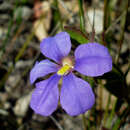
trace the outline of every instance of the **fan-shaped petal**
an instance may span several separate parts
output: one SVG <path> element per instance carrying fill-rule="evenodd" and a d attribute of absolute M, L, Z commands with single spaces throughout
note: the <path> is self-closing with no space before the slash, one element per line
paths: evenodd
<path fill-rule="evenodd" d="M 49 37 L 44 39 L 43 40 L 40 45 L 40 47 L 42 54 L 51 59 L 59 63 L 63 57 L 67 56 L 69 54 L 71 47 L 71 43 L 69 34 L 66 32 L 61 32 L 59 33 L 53 37 Z"/>
<path fill-rule="evenodd" d="M 63 82 L 61 90 L 60 100 L 62 107 L 69 115 L 74 116 L 81 114 L 85 112 L 90 109 L 93 105 L 95 101 L 95 97 L 93 92 L 89 84 L 85 81 L 77 77 L 71 73 L 69 74 L 68 75 L 63 77 Z"/>
<path fill-rule="evenodd" d="M 46 80 L 40 82 L 36 84 L 36 87 L 33 93 L 32 94 L 30 106 L 35 112 L 36 113 L 44 116 L 48 116 L 52 114 L 56 109 L 58 104 L 59 95 L 58 86 L 58 82 L 60 78 L 59 76 L 55 75 L 53 75 L 53 76 Z"/>
<path fill-rule="evenodd" d="M 76 49 L 75 54 L 75 62 L 76 60 L 75 66 L 75 70 L 76 70 L 81 73 L 87 76 L 93 76 L 91 77 L 103 75 L 105 73 L 111 71 L 112 67 L 112 59 L 109 53 L 107 48 L 104 46 L 100 44 L 96 43 L 90 43 L 81 45 Z"/>
<path fill-rule="evenodd" d="M 58 66 L 54 63 L 48 60 L 42 60 L 44 61 L 36 62 L 36 63 L 32 69 L 30 73 L 30 80 L 31 84 L 35 82 L 36 79 L 44 76 L 50 73 L 55 72 L 58 70 Z"/>

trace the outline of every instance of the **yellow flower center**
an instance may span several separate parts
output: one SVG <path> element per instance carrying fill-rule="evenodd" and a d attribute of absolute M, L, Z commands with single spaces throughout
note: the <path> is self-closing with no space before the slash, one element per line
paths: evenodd
<path fill-rule="evenodd" d="M 69 58 L 71 57 L 65 57 L 62 61 L 62 67 L 58 70 L 57 74 L 62 76 L 63 75 L 69 74 L 67 73 L 73 68 L 73 64 L 71 59 Z"/>
<path fill-rule="evenodd" d="M 57 74 L 60 75 L 64 75 L 70 70 L 70 66 L 66 64 L 67 65 L 65 65 L 58 70 Z"/>

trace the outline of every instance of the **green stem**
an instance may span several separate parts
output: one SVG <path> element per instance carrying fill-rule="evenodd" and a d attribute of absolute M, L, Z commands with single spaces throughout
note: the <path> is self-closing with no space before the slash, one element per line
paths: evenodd
<path fill-rule="evenodd" d="M 118 118 L 113 127 L 112 130 L 118 130 L 119 128 L 120 122 L 121 122 L 120 118 Z"/>
<path fill-rule="evenodd" d="M 6 45 L 9 43 L 8 40 L 9 37 L 11 33 L 10 33 L 12 28 L 13 22 L 13 18 L 12 16 L 8 24 L 8 30 L 6 34 L 5 38 L 2 42 L 2 47 L 1 48 L 3 49 L 0 49 L 0 60 L 5 52 Z M 16 0 L 16 3 L 13 9 L 12 14 L 13 16 L 17 8 L 18 4 L 18 0 Z"/>
<path fill-rule="evenodd" d="M 79 9 L 80 23 L 80 27 L 81 31 L 85 33 L 85 21 L 83 7 L 83 0 L 78 0 Z"/>
<path fill-rule="evenodd" d="M 20 50 L 15 59 L 15 63 L 20 59 L 26 49 L 33 37 L 35 33 L 34 30 L 29 36 L 23 46 Z"/>
<path fill-rule="evenodd" d="M 60 11 L 58 5 L 58 0 L 55 0 L 55 3 L 57 10 L 56 12 L 59 18 L 60 24 L 61 31 L 62 30 L 64 30 L 63 24 L 63 20 L 61 16 Z"/>
<path fill-rule="evenodd" d="M 32 39 L 35 33 L 35 29 L 40 25 L 38 24 L 36 28 L 33 29 L 31 34 L 29 35 L 27 39 L 18 53 L 15 58 L 15 63 L 19 60 L 24 53 L 26 49 L 30 43 L 30 42 Z M 5 81 L 6 81 L 13 70 L 14 69 L 14 65 L 11 65 L 8 70 L 7 72 L 2 78 L 0 82 L 0 88 L 4 85 Z M 42 17 L 41 18 L 42 20 Z"/>
<path fill-rule="evenodd" d="M 108 15 L 109 10 L 108 12 L 109 6 L 109 1 L 111 0 L 104 0 L 104 17 L 103 21 L 104 19 L 103 24 L 103 32 L 105 32 L 108 26 L 108 17 L 109 13 Z"/>
<path fill-rule="evenodd" d="M 94 9 L 93 22 L 92 29 L 92 33 L 91 42 L 92 44 L 95 40 L 95 7 Z"/>
<path fill-rule="evenodd" d="M 110 129 L 111 127 L 112 120 L 114 116 L 115 112 L 116 105 L 117 103 L 117 98 L 116 101 L 115 101 L 111 112 L 108 120 L 106 126 L 106 128 Z"/>
<path fill-rule="evenodd" d="M 82 114 L 82 118 L 84 129 L 85 130 L 87 130 L 87 126 L 85 114 Z"/>
<path fill-rule="evenodd" d="M 104 0 L 104 14 L 103 23 L 103 27 L 102 40 L 103 45 L 108 47 L 109 48 L 108 44 L 109 45 L 108 43 L 107 45 L 105 41 L 106 37 L 105 32 L 107 29 L 109 25 L 110 11 L 109 6 L 110 0 Z"/>
<path fill-rule="evenodd" d="M 111 94 L 109 92 L 109 95 L 106 107 L 104 115 L 104 121 L 103 121 L 105 125 L 106 121 L 106 120 L 108 116 L 108 111 L 111 100 Z"/>
<path fill-rule="evenodd" d="M 121 21 L 121 29 L 122 31 L 120 37 L 119 44 L 119 48 L 117 56 L 115 60 L 115 63 L 118 64 L 120 53 L 124 39 L 124 35 L 125 29 L 126 21 L 128 10 L 128 0 L 126 1 L 125 14 Z"/>
<path fill-rule="evenodd" d="M 11 65 L 8 70 L 8 71 L 2 78 L 0 82 L 0 90 L 4 85 L 5 83 L 12 71 L 14 67 L 15 66 Z"/>

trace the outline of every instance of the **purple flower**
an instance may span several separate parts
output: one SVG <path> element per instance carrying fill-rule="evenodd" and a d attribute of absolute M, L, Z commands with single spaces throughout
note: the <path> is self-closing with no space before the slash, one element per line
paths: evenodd
<path fill-rule="evenodd" d="M 69 115 L 74 116 L 84 113 L 92 107 L 95 101 L 95 97 L 93 92 L 89 84 L 85 81 L 80 78 L 79 78 L 72 73 L 73 69 L 87 76 L 95 77 L 96 76 L 100 76 L 109 71 L 112 69 L 112 59 L 106 47 L 97 43 L 91 43 L 80 45 L 76 50 L 74 54 L 75 57 L 74 62 L 68 55 L 71 49 L 71 43 L 69 34 L 65 32 L 61 32 L 55 36 L 46 38 L 41 42 L 40 47 L 42 54 L 56 62 L 57 63 L 54 63 L 49 60 L 43 60 L 40 62 L 36 62 L 30 73 L 30 80 L 31 84 L 35 82 L 37 78 L 43 77 L 51 73 L 54 73 L 50 78 L 40 82 L 36 83 L 36 87 L 32 95 L 31 101 L 30 105 L 33 110 L 37 113 L 44 116 L 48 116 L 52 114 L 56 109 L 58 105 L 58 101 L 60 97 L 60 102 L 62 107 Z M 62 84 L 61 89 L 59 95 L 58 83 L 61 78 L 62 76 Z"/>

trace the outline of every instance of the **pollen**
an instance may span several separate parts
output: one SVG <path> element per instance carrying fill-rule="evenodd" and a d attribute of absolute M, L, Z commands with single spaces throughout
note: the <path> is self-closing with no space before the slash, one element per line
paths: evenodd
<path fill-rule="evenodd" d="M 62 61 L 62 67 L 58 70 L 57 74 L 63 76 L 61 75 L 65 75 L 69 73 L 71 69 L 72 71 L 73 67 L 73 63 L 71 59 L 69 58 L 71 57 L 65 57 Z"/>
<path fill-rule="evenodd" d="M 65 65 L 59 69 L 60 70 L 56 73 L 59 75 L 64 75 L 69 71 L 71 67 L 70 66 L 66 64 L 67 65 Z"/>

